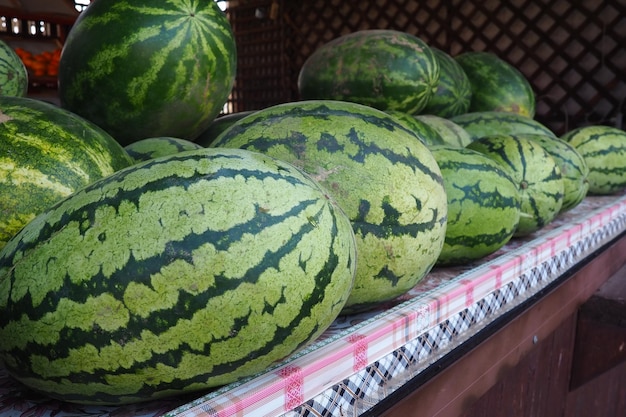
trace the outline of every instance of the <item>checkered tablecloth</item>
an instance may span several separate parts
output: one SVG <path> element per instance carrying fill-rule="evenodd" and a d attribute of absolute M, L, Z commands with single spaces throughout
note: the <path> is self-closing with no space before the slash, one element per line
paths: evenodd
<path fill-rule="evenodd" d="M 164 416 L 179 417 L 277 416 L 355 416 L 369 409 L 451 350 L 466 341 L 495 319 L 536 294 L 581 261 L 626 230 L 626 195 L 587 198 L 573 210 L 562 214 L 548 226 L 531 236 L 513 240 L 498 252 L 476 263 L 454 268 L 435 268 L 414 288 L 406 294 L 370 312 L 339 317 L 318 340 L 261 374 L 221 388 L 196 399 L 175 399 L 154 403 L 116 408 L 96 407 L 81 407 L 38 398 L 18 387 L 0 370 L 0 417 L 81 417 L 85 416 L 146 417 Z"/>

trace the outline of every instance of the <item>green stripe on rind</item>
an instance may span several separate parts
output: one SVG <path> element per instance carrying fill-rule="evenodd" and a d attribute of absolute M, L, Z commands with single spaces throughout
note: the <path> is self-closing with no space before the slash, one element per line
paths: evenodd
<path fill-rule="evenodd" d="M 206 149 L 152 160 L 121 171 L 78 192 L 33 221 L 0 254 L 0 304 L 5 312 L 0 319 L 0 356 L 15 377 L 34 388 L 66 401 L 115 404 L 150 399 L 220 385 L 262 370 L 322 333 L 342 309 L 353 282 L 356 252 L 350 221 L 312 180 L 288 165 L 247 151 Z M 34 287 L 29 273 L 45 268 L 49 279 Z"/>
<path fill-rule="evenodd" d="M 542 228 L 552 221 L 559 213 L 563 203 L 564 187 L 559 167 L 553 157 L 538 144 L 528 139 L 511 135 L 496 135 L 482 138 L 471 143 L 468 148 L 485 154 L 500 164 L 509 174 L 519 186 L 521 198 L 521 217 L 514 236 L 519 237 L 528 235 Z"/>
<path fill-rule="evenodd" d="M 481 153 L 468 149 L 446 145 L 431 148 L 443 175 L 448 201 L 448 216 L 445 243 L 437 262 L 438 265 L 462 265 L 489 255 L 502 247 L 512 238 L 519 221 L 521 200 L 517 185 L 509 175 L 497 163 Z"/>
<path fill-rule="evenodd" d="M 293 164 L 305 170 L 324 186 L 348 215 L 355 231 L 361 261 L 357 266 L 355 286 L 347 303 L 345 313 L 370 308 L 376 304 L 404 293 L 414 286 L 434 265 L 444 240 L 447 205 L 441 173 L 430 151 L 412 132 L 384 112 L 360 104 L 329 100 L 314 100 L 282 104 L 261 110 L 238 121 L 220 135 L 211 146 L 242 148 L 264 153 Z"/>
<path fill-rule="evenodd" d="M 421 113 L 439 116 L 444 118 L 448 118 L 468 112 L 470 107 L 472 94 L 471 86 L 467 75 L 461 66 L 447 53 L 437 48 L 431 48 L 438 63 L 440 68 L 440 76 L 436 91 L 430 99 Z"/>
<path fill-rule="evenodd" d="M 512 135 L 525 133 L 536 134 L 545 134 L 553 137 L 557 137 L 551 130 L 539 122 L 531 118 L 513 113 L 493 111 L 485 111 L 483 112 L 472 112 L 453 117 L 452 116 L 451 120 L 466 130 L 469 134 L 472 140 L 476 140 L 482 137 L 499 134 Z"/>
<path fill-rule="evenodd" d="M 615 127 L 600 125 L 592 125 L 577 128 L 565 133 L 560 137 L 574 147 L 584 159 L 589 169 L 589 188 L 588 193 L 595 195 L 607 195 L 616 193 L 626 189 L 626 132 Z"/>
<path fill-rule="evenodd" d="M 82 13 L 74 25 L 65 43 L 59 67 L 59 93 L 62 106 L 81 115 L 102 127 L 124 145 L 147 137 L 170 136 L 193 140 L 204 131 L 221 110 L 232 88 L 236 67 L 236 48 L 232 31 L 227 18 L 214 2 L 193 2 L 182 0 L 162 2 L 157 5 L 148 0 L 131 2 L 100 2 Z"/>
<path fill-rule="evenodd" d="M 503 59 L 492 53 L 480 51 L 468 51 L 454 57 L 467 76 L 471 87 L 471 102 L 469 112 L 484 111 L 493 111 L 512 112 L 531 118 L 535 116 L 536 101 L 532 87 L 527 79 L 519 70 Z"/>
<path fill-rule="evenodd" d="M 412 114 L 420 112 L 431 98 L 438 84 L 440 70 L 439 65 L 430 47 L 418 37 L 401 31 L 374 29 L 354 32 L 334 39 L 318 48 L 305 62 L 301 68 L 298 79 L 298 86 L 301 98 L 305 100 L 318 99 L 327 99 L 351 101 L 383 110 L 397 110 Z"/>

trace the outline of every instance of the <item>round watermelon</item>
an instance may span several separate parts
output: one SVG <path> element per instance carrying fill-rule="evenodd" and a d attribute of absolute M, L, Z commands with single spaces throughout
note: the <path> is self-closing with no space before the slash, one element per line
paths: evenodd
<path fill-rule="evenodd" d="M 422 142 L 428 146 L 431 145 L 440 145 L 445 143 L 445 142 L 438 130 L 434 128 L 429 124 L 417 118 L 416 116 L 403 112 L 391 110 L 387 110 L 386 113 L 394 117 L 398 122 L 402 124 L 408 129 L 414 132 Z"/>
<path fill-rule="evenodd" d="M 541 146 L 530 139 L 511 135 L 494 135 L 481 138 L 469 144 L 467 148 L 483 153 L 501 165 L 504 170 L 508 172 L 518 186 L 521 198 L 520 215 L 520 220 L 513 236 L 518 237 L 526 236 L 541 229 L 552 221 L 559 213 L 563 204 L 564 186 L 559 166 L 552 156 Z"/>
<path fill-rule="evenodd" d="M 145 138 L 167 136 L 193 140 L 201 134 L 221 111 L 231 91 L 236 71 L 236 48 L 231 27 L 227 18 L 214 1 L 156 0 L 95 1 L 82 12 L 72 27 L 64 45 L 59 63 L 58 88 L 61 106 L 95 123 L 106 131 L 124 146 Z"/>
<path fill-rule="evenodd" d="M 563 134 L 560 138 L 573 146 L 584 159 L 588 167 L 589 194 L 600 195 L 614 194 L 626 189 L 626 131 L 615 127 L 602 125 L 589 125 L 573 129 Z"/>
<path fill-rule="evenodd" d="M 469 112 L 486 111 L 500 111 L 517 113 L 531 118 L 535 116 L 536 99 L 531 85 L 528 80 L 517 68 L 493 53 L 478 51 L 469 51 L 458 55 L 454 58 L 460 65 L 469 79 L 472 94 Z"/>
<path fill-rule="evenodd" d="M 521 201 L 518 185 L 508 173 L 495 161 L 481 153 L 467 148 L 447 145 L 430 147 L 432 152 L 441 170 L 448 199 L 448 215 L 445 241 L 437 262 L 439 266 L 462 265 L 484 257 L 496 251 L 506 244 L 514 235 L 520 219 Z"/>
<path fill-rule="evenodd" d="M 104 131 L 92 123 L 68 111 L 43 101 L 22 97 L 0 96 L 0 197 L 0 248 L 27 223 L 50 206 L 81 188 L 118 170 L 135 163 L 120 144 Z"/>
<path fill-rule="evenodd" d="M 507 135 L 530 134 L 544 134 L 552 137 L 556 137 L 555 133 L 538 121 L 527 116 L 516 113 L 497 111 L 480 111 L 476 112 L 471 112 L 456 116 L 451 118 L 452 121 L 463 128 L 469 134 L 472 141 L 487 136 L 502 134 Z"/>
<path fill-rule="evenodd" d="M 263 371 L 321 335 L 339 314 L 352 288 L 356 264 L 356 244 L 349 219 L 314 179 L 291 165 L 257 153 L 234 149 L 202 149 L 141 162 L 89 185 L 36 217 L 0 251 L 0 362 L 16 380 L 41 393 L 70 403 L 119 405 L 147 401 L 220 386 Z"/>
<path fill-rule="evenodd" d="M 254 112 L 255 111 L 242 111 L 240 112 L 230 113 L 222 115 L 213 120 L 206 130 L 205 130 L 193 141 L 204 147 L 208 147 L 225 129 L 229 127 L 237 121 L 245 117 Z"/>
<path fill-rule="evenodd" d="M 447 209 L 447 199 L 440 170 L 430 151 L 414 133 L 385 112 L 361 104 L 332 100 L 314 100 L 281 104 L 258 111 L 238 121 L 220 135 L 212 146 L 241 148 L 264 153 L 296 165 L 311 175 L 327 190 L 351 220 L 357 241 L 358 261 L 354 287 L 344 309 L 345 314 L 366 310 L 402 294 L 414 287 L 431 269 L 437 260 L 444 240 Z"/>
<path fill-rule="evenodd" d="M 432 48 L 440 68 L 440 76 L 436 91 L 430 99 L 421 113 L 426 114 L 431 114 L 445 118 L 449 118 L 461 114 L 468 112 L 471 104 L 472 91 L 468 76 L 458 62 L 447 53 L 437 48 Z"/>
<path fill-rule="evenodd" d="M 0 96 L 9 96 L 26 97 L 28 90 L 28 73 L 26 68 L 22 61 L 14 49 L 9 46 L 6 42 L 0 40 Z"/>
<path fill-rule="evenodd" d="M 298 80 L 298 89 L 302 100 L 321 99 L 330 99 L 354 102 L 370 106 L 382 110 L 396 110 L 411 114 L 419 113 L 426 105 L 436 90 L 439 78 L 439 65 L 431 48 L 421 39 L 408 33 L 393 30 L 371 29 L 354 32 L 334 39 L 318 48 L 309 56 L 300 69 Z"/>

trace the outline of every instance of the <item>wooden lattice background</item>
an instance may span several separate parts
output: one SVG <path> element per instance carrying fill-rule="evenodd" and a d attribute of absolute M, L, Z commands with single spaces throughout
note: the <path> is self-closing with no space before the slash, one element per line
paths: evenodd
<path fill-rule="evenodd" d="M 229 2 L 228 13 L 237 39 L 239 69 L 229 111 L 254 110 L 287 101 L 298 100 L 297 75 L 302 64 L 315 49 L 335 37 L 362 29 L 381 28 L 401 30 L 418 36 L 431 45 L 454 55 L 470 50 L 491 51 L 517 67 L 530 81 L 537 97 L 537 118 L 559 134 L 574 127 L 594 123 L 624 127 L 623 115 L 626 111 L 626 0 L 409 0 L 240 0 Z"/>

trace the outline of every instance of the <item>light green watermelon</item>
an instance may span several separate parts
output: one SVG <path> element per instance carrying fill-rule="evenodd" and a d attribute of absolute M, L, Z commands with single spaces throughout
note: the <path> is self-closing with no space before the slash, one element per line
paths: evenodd
<path fill-rule="evenodd" d="M 450 119 L 428 114 L 421 114 L 415 116 L 416 119 L 425 123 L 437 131 L 443 140 L 444 144 L 456 146 L 460 147 L 464 147 L 471 143 L 472 139 L 469 133 L 462 127 Z"/>
<path fill-rule="evenodd" d="M 138 162 L 156 158 L 161 156 L 165 156 L 189 150 L 200 149 L 204 147 L 201 145 L 184 139 L 169 137 L 157 137 L 153 138 L 147 138 L 132 143 L 124 147 L 127 152 L 134 160 Z"/>

